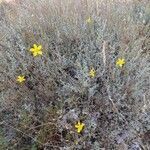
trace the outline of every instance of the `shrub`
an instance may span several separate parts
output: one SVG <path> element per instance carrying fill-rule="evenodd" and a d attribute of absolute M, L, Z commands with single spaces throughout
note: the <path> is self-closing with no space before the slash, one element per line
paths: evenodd
<path fill-rule="evenodd" d="M 0 149 L 58 149 L 113 149 L 134 149 L 135 145 L 140 148 L 150 148 L 148 137 L 150 128 L 149 101 L 149 59 L 150 25 L 149 18 L 150 14 L 149 10 L 150 6 L 148 0 L 138 1 L 119 1 L 75 0 L 66 0 L 62 1 L 54 0 L 25 0 L 17 2 L 13 5 L 6 3 L 0 3 L 0 32 L 1 38 L 0 42 L 1 70 L 1 79 L 0 88 L 1 92 L 0 103 L 0 111 L 1 127 L 3 132 L 3 136 L 0 135 L 8 144 L 2 143 Z M 78 121 L 84 124 L 84 127 L 80 133 L 77 133 L 75 125 Z M 16 81 L 17 77 L 22 75 L 25 78 L 21 84 Z M 120 66 L 116 66 L 118 59 L 124 59 L 124 61 Z M 33 51 L 33 44 L 42 45 L 39 50 L 37 46 Z M 92 77 L 90 71 L 92 69 Z"/>

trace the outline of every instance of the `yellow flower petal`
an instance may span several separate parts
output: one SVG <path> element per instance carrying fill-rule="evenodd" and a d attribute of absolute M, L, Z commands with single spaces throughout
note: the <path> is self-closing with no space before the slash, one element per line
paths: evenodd
<path fill-rule="evenodd" d="M 42 49 L 42 45 L 39 45 L 38 48 L 38 50 L 41 50 Z"/>
<path fill-rule="evenodd" d="M 42 51 L 39 51 L 38 54 L 41 55 L 42 55 Z"/>
<path fill-rule="evenodd" d="M 75 125 L 75 128 L 78 128 L 78 125 Z"/>
<path fill-rule="evenodd" d="M 32 52 L 34 52 L 34 49 L 32 48 L 29 50 Z"/>
<path fill-rule="evenodd" d="M 81 131 L 81 129 L 78 128 L 77 131 L 79 134 Z"/>
<path fill-rule="evenodd" d="M 33 55 L 34 57 L 38 55 L 38 53 L 37 52 L 33 52 Z"/>
<path fill-rule="evenodd" d="M 37 45 L 35 44 L 33 45 L 34 49 L 37 49 Z"/>

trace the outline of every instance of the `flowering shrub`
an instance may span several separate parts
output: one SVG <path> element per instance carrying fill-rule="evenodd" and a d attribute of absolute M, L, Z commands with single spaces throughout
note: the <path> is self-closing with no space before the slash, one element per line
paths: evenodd
<path fill-rule="evenodd" d="M 140 149 L 147 149 L 150 147 L 149 142 L 150 119 L 149 110 L 150 106 L 149 99 L 149 35 L 150 24 L 148 18 L 150 13 L 148 0 L 138 1 L 114 1 L 110 0 L 106 1 L 88 0 L 64 0 L 63 2 L 59 0 L 22 0 L 16 1 L 16 5 L 4 2 L 0 2 L 0 58 L 1 62 L 0 103 L 0 149 L 37 149 L 44 149 L 49 150 L 54 149 L 83 149 L 92 150 L 104 149 L 108 150 L 131 149 L 135 148 Z"/>

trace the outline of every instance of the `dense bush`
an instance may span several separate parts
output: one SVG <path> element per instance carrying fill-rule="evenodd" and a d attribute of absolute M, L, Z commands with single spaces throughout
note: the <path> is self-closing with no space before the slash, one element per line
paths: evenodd
<path fill-rule="evenodd" d="M 10 149 L 15 150 L 38 150 L 42 149 L 47 150 L 55 149 L 70 150 L 74 149 L 89 150 L 97 150 L 101 149 L 110 150 L 136 150 L 140 149 L 149 150 L 150 146 L 150 97 L 149 92 L 150 82 L 149 77 L 150 67 L 150 5 L 147 0 L 135 1 L 90 0 L 23 0 L 13 4 L 3 3 L 0 4 L 0 58 L 1 62 L 0 103 L 0 150 Z M 33 48 L 33 44 L 42 46 L 42 55 L 34 57 L 29 49 Z M 78 133 L 76 128 L 78 120 L 84 127 Z M 116 64 L 118 59 L 124 59 L 125 63 L 120 67 Z M 25 80 L 21 83 L 17 82 L 17 77 L 23 75 Z M 90 75 L 91 68 L 93 72 Z"/>

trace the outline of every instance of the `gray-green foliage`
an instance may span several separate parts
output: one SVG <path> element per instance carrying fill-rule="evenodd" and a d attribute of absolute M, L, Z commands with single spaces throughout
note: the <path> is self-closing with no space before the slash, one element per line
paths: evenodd
<path fill-rule="evenodd" d="M 0 129 L 0 149 L 2 150 L 6 150 L 8 145 L 8 143 L 6 139 L 5 138 L 4 131 L 3 133 L 1 126 Z"/>
<path fill-rule="evenodd" d="M 0 102 L 1 120 L 5 121 L 8 125 L 2 127 L 9 130 L 3 130 L 7 133 L 0 134 L 0 146 L 5 149 L 7 146 L 16 149 L 22 149 L 26 147 L 29 149 L 73 149 L 77 148 L 84 149 L 118 149 L 122 145 L 127 146 L 132 149 L 134 143 L 139 143 L 146 148 L 149 146 L 147 135 L 149 132 L 149 112 L 150 108 L 149 99 L 149 70 L 150 72 L 149 61 L 150 55 L 149 50 L 150 36 L 149 11 L 150 5 L 147 0 L 124 3 L 120 1 L 113 2 L 110 0 L 104 2 L 93 0 L 68 0 L 61 1 L 55 0 L 24 0 L 21 4 L 17 5 L 0 4 L 0 49 L 1 77 L 0 87 L 1 93 Z M 28 50 L 36 43 L 43 45 L 43 56 L 34 58 Z M 74 125 L 77 120 L 83 121 L 86 126 L 81 135 L 77 134 Z M 20 85 L 16 83 L 16 77 L 21 74 L 26 75 L 26 80 L 24 84 Z M 124 58 L 126 62 L 123 68 L 116 67 L 115 63 L 118 58 Z M 94 67 L 96 71 L 96 77 L 91 79 L 88 74 L 91 67 Z M 90 15 L 92 22 L 88 24 L 86 20 Z M 11 137 L 7 136 L 7 141 L 4 137 L 10 133 Z M 78 146 L 74 143 L 78 140 Z M 9 146 L 6 144 L 9 140 Z"/>

